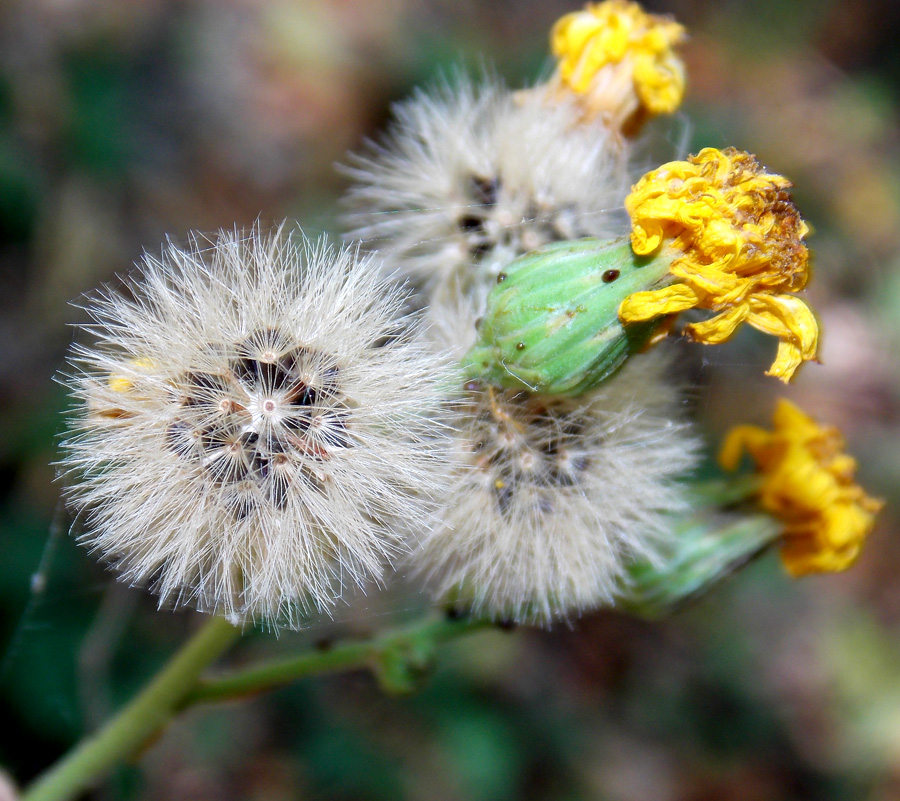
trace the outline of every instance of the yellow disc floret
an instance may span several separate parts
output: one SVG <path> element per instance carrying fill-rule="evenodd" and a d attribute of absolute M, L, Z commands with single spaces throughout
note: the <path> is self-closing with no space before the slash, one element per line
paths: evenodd
<path fill-rule="evenodd" d="M 789 401 L 780 399 L 773 417 L 774 431 L 769 431 L 753 426 L 738 426 L 729 432 L 720 451 L 720 461 L 725 469 L 734 469 L 745 451 L 752 457 L 763 478 L 759 494 L 762 507 L 785 523 L 785 537 L 781 552 L 783 561 L 791 575 L 798 576 L 814 572 L 835 572 L 847 569 L 855 560 L 883 502 L 871 497 L 852 480 L 857 466 L 855 460 L 843 452 L 844 442 L 838 429 L 820 425 Z"/>
<path fill-rule="evenodd" d="M 793 294 L 802 289 L 809 279 L 809 252 L 803 240 L 809 230 L 789 196 L 790 182 L 782 176 L 768 173 L 751 154 L 729 148 L 723 151 L 708 147 L 686 161 L 670 162 L 647 174 L 634 187 L 624 203 L 632 221 L 632 248 L 637 255 L 657 254 L 668 247 L 674 257 L 669 271 L 673 283 L 658 289 L 634 293 L 622 303 L 618 312 L 623 323 L 634 323 L 695 308 L 717 312 L 713 318 L 686 326 L 685 331 L 695 341 L 716 345 L 729 339 L 743 322 L 780 339 L 777 357 L 767 374 L 788 382 L 802 362 L 817 358 L 818 324 L 807 304 Z"/>
<path fill-rule="evenodd" d="M 681 104 L 685 88 L 685 68 L 673 49 L 685 39 L 684 27 L 670 19 L 646 13 L 639 4 L 625 0 L 609 0 L 605 2 L 588 4 L 583 11 L 567 14 L 557 21 L 551 32 L 551 48 L 558 61 L 557 81 L 565 88 L 583 97 L 591 116 L 600 116 L 613 126 L 627 133 L 633 133 L 645 117 L 674 112 Z"/>

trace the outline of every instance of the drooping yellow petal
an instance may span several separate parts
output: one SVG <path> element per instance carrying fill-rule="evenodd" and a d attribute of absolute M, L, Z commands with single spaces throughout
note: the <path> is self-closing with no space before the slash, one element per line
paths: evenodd
<path fill-rule="evenodd" d="M 777 378 L 787 384 L 803 362 L 802 350 L 792 340 L 781 340 L 778 345 L 775 359 L 769 369 L 765 371 L 765 375 Z"/>
<path fill-rule="evenodd" d="M 792 575 L 845 570 L 854 562 L 883 502 L 869 496 L 853 480 L 856 462 L 843 452 L 843 439 L 836 428 L 821 426 L 796 406 L 782 398 L 776 408 L 772 431 L 753 426 L 737 426 L 726 436 L 719 457 L 722 467 L 731 470 L 736 468 L 744 451 L 750 455 L 763 478 L 758 498 L 763 507 L 785 523 L 785 537 L 781 552 L 783 562 Z"/>
<path fill-rule="evenodd" d="M 750 310 L 745 303 L 731 308 L 703 322 L 691 324 L 685 327 L 685 334 L 694 341 L 706 344 L 720 344 L 727 341 L 733 336 L 740 324 L 744 322 Z"/>
<path fill-rule="evenodd" d="M 819 329 L 814 315 L 805 302 L 793 295 L 806 285 L 809 275 L 809 254 L 803 239 L 809 230 L 789 198 L 790 182 L 782 176 L 768 173 L 751 154 L 735 150 L 707 148 L 685 161 L 670 162 L 647 174 L 634 186 L 624 205 L 632 220 L 632 248 L 638 256 L 664 257 L 668 249 L 676 254 L 670 265 L 670 279 L 693 289 L 697 300 L 693 307 L 716 313 L 710 320 L 688 326 L 686 332 L 698 341 L 713 345 L 728 340 L 742 321 L 780 340 L 777 356 L 768 373 L 788 382 L 802 362 L 816 359 Z M 622 308 L 632 309 L 627 298 Z"/>
<path fill-rule="evenodd" d="M 816 357 L 818 338 L 818 324 L 812 311 L 803 300 L 795 296 L 783 294 L 768 294 L 756 293 L 749 300 L 750 315 L 747 322 L 757 329 L 783 339 L 792 338 L 796 341 L 803 359 L 810 360 Z"/>
<path fill-rule="evenodd" d="M 685 284 L 675 284 L 658 290 L 644 291 L 634 293 L 629 296 L 620 304 L 618 312 L 619 318 L 625 324 L 649 320 L 659 316 L 674 314 L 695 307 L 698 302 L 697 292 Z"/>
<path fill-rule="evenodd" d="M 813 313 L 803 300 L 791 295 L 770 295 L 758 293 L 748 300 L 751 311 L 747 318 L 748 324 L 764 332 L 780 338 L 776 360 L 766 374 L 774 376 L 787 383 L 803 361 L 816 359 L 818 340 L 818 324 Z"/>

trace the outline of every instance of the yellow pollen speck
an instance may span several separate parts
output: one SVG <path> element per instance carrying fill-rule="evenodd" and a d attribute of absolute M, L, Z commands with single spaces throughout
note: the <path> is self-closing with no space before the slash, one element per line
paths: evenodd
<path fill-rule="evenodd" d="M 645 13 L 639 4 L 625 0 L 609 0 L 605 2 L 588 4 L 583 11 L 567 14 L 558 20 L 551 31 L 551 50 L 559 60 L 555 82 L 558 88 L 580 96 L 590 117 L 599 116 L 611 126 L 627 134 L 634 134 L 646 117 L 674 112 L 680 105 L 685 91 L 685 68 L 673 49 L 686 38 L 683 26 L 665 17 Z"/>
<path fill-rule="evenodd" d="M 114 392 L 122 393 L 130 391 L 134 386 L 133 378 L 121 373 L 112 373 L 108 379 L 108 386 Z M 127 365 L 137 371 L 141 371 L 145 372 L 154 369 L 155 363 L 149 358 L 130 359 Z"/>
<path fill-rule="evenodd" d="M 495 489 L 499 490 L 505 488 L 505 482 L 499 479 L 497 479 L 494 483 Z"/>
<path fill-rule="evenodd" d="M 767 173 L 752 155 L 730 148 L 723 151 L 708 147 L 686 161 L 670 162 L 647 174 L 634 187 L 624 203 L 632 221 L 632 248 L 637 255 L 651 255 L 669 247 L 674 255 L 668 285 L 658 289 L 634 293 L 622 302 L 618 315 L 624 324 L 638 322 L 695 308 L 717 312 L 711 319 L 685 326 L 685 333 L 693 339 L 706 344 L 717 344 L 728 340 L 743 322 L 780 339 L 776 359 L 767 374 L 788 382 L 802 362 L 816 359 L 819 329 L 814 315 L 804 301 L 792 294 L 804 288 L 809 278 L 809 252 L 803 240 L 809 230 L 789 196 L 790 182 L 783 176 Z"/>
<path fill-rule="evenodd" d="M 785 537 L 780 554 L 788 571 L 795 576 L 816 572 L 835 572 L 844 570 L 853 564 L 883 502 L 869 496 L 852 480 L 857 466 L 854 459 L 842 452 L 844 441 L 837 428 L 820 426 L 790 401 L 780 399 L 773 417 L 774 431 L 769 431 L 753 426 L 739 426 L 731 430 L 725 438 L 719 457 L 724 468 L 736 469 L 743 452 L 749 453 L 763 477 L 759 496 L 762 507 L 785 523 Z"/>

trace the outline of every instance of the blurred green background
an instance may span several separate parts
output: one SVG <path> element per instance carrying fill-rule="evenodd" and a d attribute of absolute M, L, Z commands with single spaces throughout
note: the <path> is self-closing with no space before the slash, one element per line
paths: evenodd
<path fill-rule="evenodd" d="M 816 275 L 808 295 L 823 324 L 822 366 L 808 365 L 786 394 L 823 420 L 843 427 L 865 488 L 889 501 L 862 559 L 848 574 L 790 582 L 774 555 L 766 556 L 710 596 L 666 621 L 649 624 L 604 611 L 553 631 L 486 632 L 445 648 L 433 679 L 413 698 L 386 698 L 365 674 L 318 679 L 248 702 L 194 711 L 168 729 L 161 741 L 95 792 L 97 799 L 514 799 L 642 801 L 886 800 L 900 797 L 900 550 L 896 531 L 900 460 L 900 137 L 900 5 L 894 0 L 672 0 L 647 6 L 674 15 L 688 27 L 689 96 L 682 115 L 650 126 L 654 148 L 673 158 L 687 131 L 687 149 L 734 144 L 795 181 L 797 203 L 815 229 Z M 337 230 L 335 204 L 345 185 L 332 165 L 384 125 L 390 104 L 449 69 L 493 67 L 514 86 L 534 80 L 547 66 L 547 32 L 553 20 L 577 4 L 544 0 L 180 0 L 8 0 L 0 6 L 0 659 L 0 763 L 22 783 L 40 771 L 133 692 L 197 622 L 191 615 L 156 611 L 151 597 L 115 584 L 67 535 L 53 466 L 66 396 L 54 382 L 80 311 L 67 304 L 170 236 L 294 217 L 309 231 Z M 774 344 L 748 331 L 726 347 L 682 349 L 693 373 L 691 395 L 712 444 L 735 422 L 765 423 L 782 386 L 761 376 Z M 231 659 L 234 664 L 292 651 L 331 634 L 363 634 L 391 625 L 422 600 L 389 591 L 347 612 L 339 626 L 320 625 L 305 633 L 253 634 Z"/>

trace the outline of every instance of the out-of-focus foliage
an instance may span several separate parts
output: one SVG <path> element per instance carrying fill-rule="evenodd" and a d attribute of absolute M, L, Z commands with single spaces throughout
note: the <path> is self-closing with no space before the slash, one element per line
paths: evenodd
<path fill-rule="evenodd" d="M 900 9 L 890 0 L 659 1 L 650 9 L 674 14 L 690 30 L 688 104 L 677 120 L 650 124 L 648 150 L 666 160 L 709 145 L 742 147 L 796 184 L 795 199 L 814 229 L 815 275 L 808 294 L 823 326 L 822 366 L 807 365 L 788 393 L 815 416 L 844 430 L 865 487 L 889 502 L 859 564 L 845 575 L 791 582 L 769 554 L 710 596 L 671 619 L 651 624 L 602 612 L 554 632 L 483 633 L 443 649 L 437 672 L 420 695 L 385 698 L 370 678 L 354 675 L 309 681 L 260 699 L 190 713 L 132 767 L 121 770 L 103 790 L 104 798 L 518 799 L 660 801 L 893 798 L 900 790 L 900 540 L 895 536 L 900 478 L 900 374 L 894 354 L 900 345 L 900 55 Z M 155 251 L 165 235 L 295 217 L 311 232 L 335 229 L 335 202 L 344 186 L 332 164 L 384 124 L 389 103 L 460 65 L 477 73 L 488 63 L 513 84 L 532 78 L 545 66 L 549 25 L 578 4 L 521 0 L 487 3 L 422 0 L 116 2 L 112 0 L 10 0 L 0 10 L 0 548 L 0 763 L 25 782 L 101 719 L 150 675 L 194 623 L 188 616 L 156 611 L 141 593 L 116 586 L 67 535 L 65 516 L 50 534 L 59 491 L 51 466 L 65 398 L 53 382 L 79 311 L 66 303 L 130 265 L 144 247 Z M 765 423 L 782 386 L 760 374 L 771 359 L 771 342 L 747 331 L 724 349 L 682 348 L 711 444 L 734 422 Z M 233 658 L 240 662 L 287 652 L 326 636 L 378 630 L 422 601 L 398 591 L 348 609 L 341 624 L 298 634 L 253 634 Z"/>

